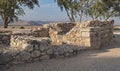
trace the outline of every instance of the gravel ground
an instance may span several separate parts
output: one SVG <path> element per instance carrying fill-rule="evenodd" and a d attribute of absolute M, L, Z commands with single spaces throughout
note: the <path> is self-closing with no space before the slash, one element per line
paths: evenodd
<path fill-rule="evenodd" d="M 112 44 L 114 45 L 107 47 L 109 48 L 105 48 L 100 50 L 92 50 L 81 52 L 79 52 L 81 53 L 77 55 L 69 58 L 59 59 L 55 59 L 47 60 L 39 62 L 32 63 L 26 64 L 24 64 L 13 66 L 7 70 L 4 71 L 120 71 L 120 47 L 119 49 L 120 45 L 119 43 L 120 41 L 120 33 L 116 32 L 118 33 L 115 32 L 116 35 L 114 36 L 116 37 L 115 44 Z"/>

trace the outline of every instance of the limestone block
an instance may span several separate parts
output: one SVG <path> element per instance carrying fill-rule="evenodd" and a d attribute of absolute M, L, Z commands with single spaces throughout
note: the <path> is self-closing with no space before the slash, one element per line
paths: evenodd
<path fill-rule="evenodd" d="M 47 49 L 47 54 L 53 54 L 53 49 L 52 48 L 48 50 Z"/>
<path fill-rule="evenodd" d="M 37 51 L 39 49 L 39 45 L 35 44 L 34 47 Z"/>
<path fill-rule="evenodd" d="M 35 58 L 40 56 L 41 54 L 42 53 L 38 50 L 34 50 L 31 54 L 31 57 Z"/>
<path fill-rule="evenodd" d="M 90 37 L 90 32 L 82 32 L 82 37 Z"/>
<path fill-rule="evenodd" d="M 23 44 L 22 49 L 23 47 L 23 50 L 30 52 L 34 50 L 32 49 L 34 49 L 32 44 Z"/>
<path fill-rule="evenodd" d="M 45 60 L 50 59 L 50 56 L 48 55 L 44 55 L 40 57 L 41 60 Z"/>
<path fill-rule="evenodd" d="M 21 61 L 25 61 L 30 59 L 30 53 L 24 51 L 22 52 L 18 55 L 16 56 L 16 60 Z"/>
<path fill-rule="evenodd" d="M 3 53 L 1 54 L 0 55 L 0 65 L 2 65 L 7 64 L 13 60 L 13 56 L 11 54 L 7 53 Z"/>

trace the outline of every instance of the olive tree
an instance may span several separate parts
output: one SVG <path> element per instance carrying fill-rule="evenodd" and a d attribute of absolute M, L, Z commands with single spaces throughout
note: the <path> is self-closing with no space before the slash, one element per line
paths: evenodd
<path fill-rule="evenodd" d="M 109 19 L 112 17 L 119 17 L 120 15 L 120 0 L 94 0 L 94 1 L 91 5 L 88 10 L 88 16 L 92 17 L 93 20 L 98 19 L 108 20 Z"/>
<path fill-rule="evenodd" d="M 78 0 L 56 0 L 58 5 L 62 11 L 65 10 L 67 14 L 67 16 L 68 16 L 70 21 L 73 22 L 75 22 L 75 18 L 78 12 L 78 7 L 79 9 L 78 4 Z"/>
<path fill-rule="evenodd" d="M 13 21 L 18 20 L 18 17 L 25 14 L 24 9 L 23 11 L 23 7 L 25 7 L 25 6 L 29 8 L 29 9 L 33 9 L 35 5 L 39 6 L 38 1 L 39 0 L 0 0 L 0 15 L 2 19 L 4 27 L 5 28 L 7 28 L 9 23 L 11 22 L 15 22 Z"/>

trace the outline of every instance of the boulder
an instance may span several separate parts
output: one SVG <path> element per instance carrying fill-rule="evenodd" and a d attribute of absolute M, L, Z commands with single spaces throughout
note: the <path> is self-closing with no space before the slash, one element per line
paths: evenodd
<path fill-rule="evenodd" d="M 11 54 L 7 53 L 2 53 L 0 56 L 0 65 L 9 63 L 10 62 L 13 60 L 13 56 Z"/>
<path fill-rule="evenodd" d="M 30 59 L 30 53 L 24 51 L 22 52 L 17 56 L 16 57 L 17 60 L 20 61 L 25 61 Z"/>
<path fill-rule="evenodd" d="M 41 54 L 41 52 L 37 50 L 36 50 L 31 53 L 31 57 L 35 58 L 40 56 Z"/>

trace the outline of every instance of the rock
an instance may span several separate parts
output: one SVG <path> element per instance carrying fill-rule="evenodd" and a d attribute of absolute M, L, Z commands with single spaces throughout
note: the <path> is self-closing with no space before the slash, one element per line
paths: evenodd
<path fill-rule="evenodd" d="M 36 27 L 36 29 L 32 31 L 33 36 L 38 37 L 49 37 L 49 29 L 44 27 L 40 27 L 37 29 Z"/>
<path fill-rule="evenodd" d="M 45 53 L 47 52 L 42 52 L 41 54 L 42 56 L 47 54 Z"/>
<path fill-rule="evenodd" d="M 24 44 L 22 48 L 26 51 L 30 52 L 33 51 L 33 45 L 31 44 Z"/>
<path fill-rule="evenodd" d="M 47 52 L 47 54 L 53 54 L 53 49 L 49 49 Z"/>
<path fill-rule="evenodd" d="M 35 49 L 38 50 L 39 48 L 39 46 L 38 45 L 34 45 Z"/>
<path fill-rule="evenodd" d="M 72 55 L 72 53 L 68 53 L 68 52 L 64 54 L 66 58 L 67 57 L 68 57 Z"/>
<path fill-rule="evenodd" d="M 70 47 L 64 47 L 64 51 L 67 52 L 68 52 L 72 53 L 73 51 L 74 50 Z"/>
<path fill-rule="evenodd" d="M 0 56 L 0 65 L 5 64 L 6 64 L 12 61 L 13 59 L 12 55 L 11 55 L 8 53 L 2 53 Z"/>
<path fill-rule="evenodd" d="M 30 59 L 30 53 L 24 51 L 22 52 L 17 56 L 16 57 L 17 60 L 21 61 L 25 61 Z"/>
<path fill-rule="evenodd" d="M 39 61 L 41 59 L 37 58 L 35 58 L 31 61 Z"/>
<path fill-rule="evenodd" d="M 31 57 L 35 58 L 40 56 L 41 54 L 41 52 L 37 50 L 36 50 L 31 53 Z"/>
<path fill-rule="evenodd" d="M 46 49 L 46 47 L 45 46 L 41 46 L 39 47 L 40 51 L 45 51 Z"/>
<path fill-rule="evenodd" d="M 2 71 L 8 68 L 4 65 L 0 65 L 0 71 Z"/>
<path fill-rule="evenodd" d="M 41 56 L 40 59 L 42 60 L 46 60 L 50 58 L 50 56 L 48 55 L 43 55 L 45 56 Z"/>

